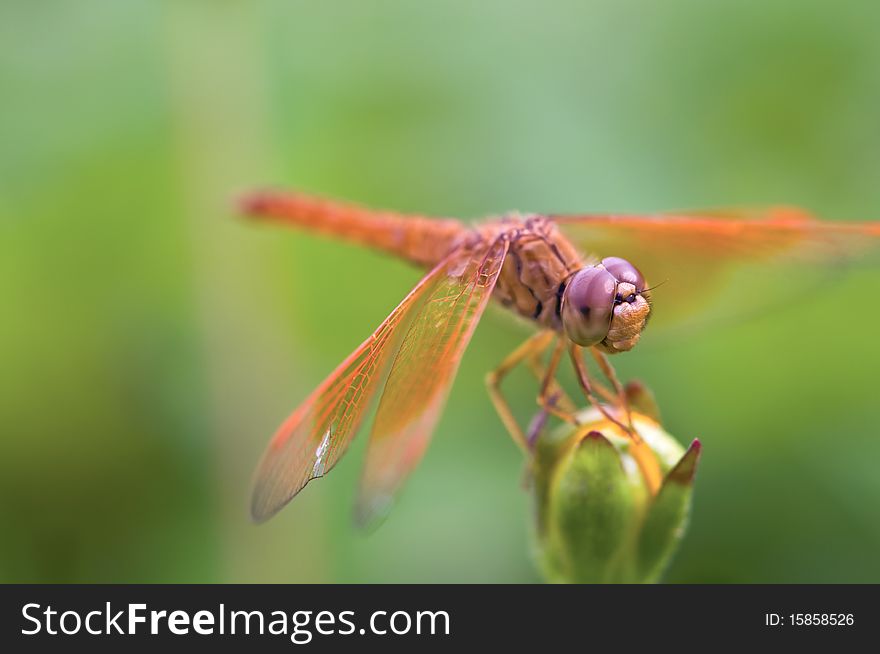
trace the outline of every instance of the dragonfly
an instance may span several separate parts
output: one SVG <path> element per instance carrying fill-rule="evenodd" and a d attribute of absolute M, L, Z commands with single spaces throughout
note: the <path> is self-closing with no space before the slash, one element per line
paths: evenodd
<path fill-rule="evenodd" d="M 631 437 L 631 450 L 650 488 L 662 482 L 654 457 L 639 454 L 642 442 L 632 425 L 626 392 L 608 358 L 635 348 L 655 310 L 655 292 L 646 279 L 677 284 L 681 308 L 711 296 L 723 270 L 755 264 L 796 261 L 810 265 L 848 260 L 880 243 L 880 222 L 831 222 L 818 220 L 803 210 L 786 206 L 762 209 L 659 213 L 651 215 L 609 214 L 561 215 L 510 212 L 475 223 L 379 210 L 291 191 L 261 190 L 242 198 L 241 213 L 258 220 L 282 223 L 383 251 L 421 267 L 427 272 L 378 327 L 303 402 L 276 430 L 257 468 L 251 505 L 252 518 L 259 523 L 273 516 L 311 481 L 329 472 L 348 449 L 377 395 L 379 399 L 370 434 L 354 512 L 356 524 L 369 527 L 384 517 L 404 483 L 424 455 L 474 331 L 491 298 L 535 327 L 534 333 L 485 377 L 489 396 L 510 437 L 528 456 L 531 446 L 527 432 L 518 423 L 500 384 L 511 371 L 524 364 L 538 380 L 537 402 L 542 411 L 577 425 L 576 406 L 556 379 L 565 358 L 570 362 L 580 391 L 587 400 Z M 769 284 L 771 294 L 788 292 Z"/>

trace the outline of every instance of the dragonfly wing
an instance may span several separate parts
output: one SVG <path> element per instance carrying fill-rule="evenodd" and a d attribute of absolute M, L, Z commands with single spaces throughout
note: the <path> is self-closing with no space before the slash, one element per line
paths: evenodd
<path fill-rule="evenodd" d="M 474 252 L 457 263 L 445 279 L 434 287 L 414 318 L 395 357 L 377 412 L 370 439 L 355 512 L 356 523 L 363 527 L 371 525 L 386 514 L 396 493 L 423 455 L 451 387 L 464 351 L 489 300 L 508 249 L 507 241 L 499 240 L 487 251 Z"/>
<path fill-rule="evenodd" d="M 651 324 L 687 321 L 696 317 L 705 318 L 709 308 L 714 307 L 717 313 L 740 315 L 749 308 L 756 309 L 763 299 L 755 297 L 755 284 L 761 284 L 766 293 L 763 302 L 775 306 L 780 296 L 819 282 L 834 270 L 842 268 L 860 255 L 876 250 L 880 242 L 880 222 L 838 223 L 818 220 L 800 209 L 788 207 L 774 207 L 765 209 L 738 209 L 646 215 L 619 215 L 611 214 L 551 216 L 560 229 L 584 250 L 599 256 L 619 256 L 628 259 L 641 270 L 650 286 L 661 285 L 650 293 L 655 302 Z"/>
<path fill-rule="evenodd" d="M 454 252 L 424 277 L 369 338 L 360 345 L 287 419 L 278 429 L 269 444 L 256 473 L 251 508 L 253 519 L 261 522 L 275 514 L 311 480 L 322 476 L 332 468 L 344 453 L 358 429 L 379 386 L 393 354 L 398 348 L 409 324 L 423 304 L 450 290 L 450 270 L 458 262 L 458 255 Z"/>

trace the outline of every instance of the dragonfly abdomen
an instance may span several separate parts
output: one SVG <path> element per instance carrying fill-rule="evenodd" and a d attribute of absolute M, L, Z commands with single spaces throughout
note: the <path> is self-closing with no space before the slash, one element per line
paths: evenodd
<path fill-rule="evenodd" d="M 242 203 L 242 210 L 252 217 L 277 220 L 311 231 L 332 236 L 389 253 L 422 266 L 430 267 L 442 260 L 456 241 L 466 230 L 463 224 L 454 219 L 431 219 L 416 215 L 408 215 L 387 211 L 370 210 L 359 206 L 297 193 L 264 191 L 246 197 Z"/>

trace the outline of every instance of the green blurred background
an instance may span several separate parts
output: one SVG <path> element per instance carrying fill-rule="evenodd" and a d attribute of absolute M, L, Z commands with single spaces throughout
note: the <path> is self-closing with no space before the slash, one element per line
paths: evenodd
<path fill-rule="evenodd" d="M 546 2 L 5 2 L 0 12 L 0 582 L 537 581 L 528 546 L 529 501 L 520 487 L 521 460 L 490 407 L 481 379 L 526 333 L 500 312 L 490 312 L 472 342 L 431 449 L 387 522 L 367 538 L 349 524 L 364 438 L 327 479 L 314 483 L 272 522 L 255 528 L 246 516 L 251 471 L 274 427 L 388 312 L 420 276 L 404 264 L 354 247 L 293 232 L 244 224 L 229 210 L 236 193 L 254 186 L 284 184 L 380 206 L 469 217 L 505 210 L 634 210 L 788 202 L 837 218 L 880 218 L 880 17 L 877 3 L 793 1 Z M 667 577 L 670 582 L 880 582 L 880 444 L 876 406 L 880 274 L 864 266 L 784 311 L 661 347 L 648 347 L 616 360 L 622 376 L 642 378 L 656 391 L 671 433 L 705 442 L 691 529 Z M 533 407 L 534 384 L 521 374 L 508 385 L 518 406 Z"/>

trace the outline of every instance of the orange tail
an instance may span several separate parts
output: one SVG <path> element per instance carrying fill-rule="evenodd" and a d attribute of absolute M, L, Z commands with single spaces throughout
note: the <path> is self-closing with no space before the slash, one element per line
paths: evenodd
<path fill-rule="evenodd" d="M 398 256 L 420 265 L 431 266 L 440 261 L 448 251 L 455 239 L 461 235 L 465 228 L 459 221 L 450 219 L 435 220 L 415 215 L 404 215 L 387 211 L 374 211 L 348 204 L 292 192 L 264 191 L 248 195 L 242 200 L 240 207 L 244 213 L 255 218 L 276 220 L 378 249 Z"/>

